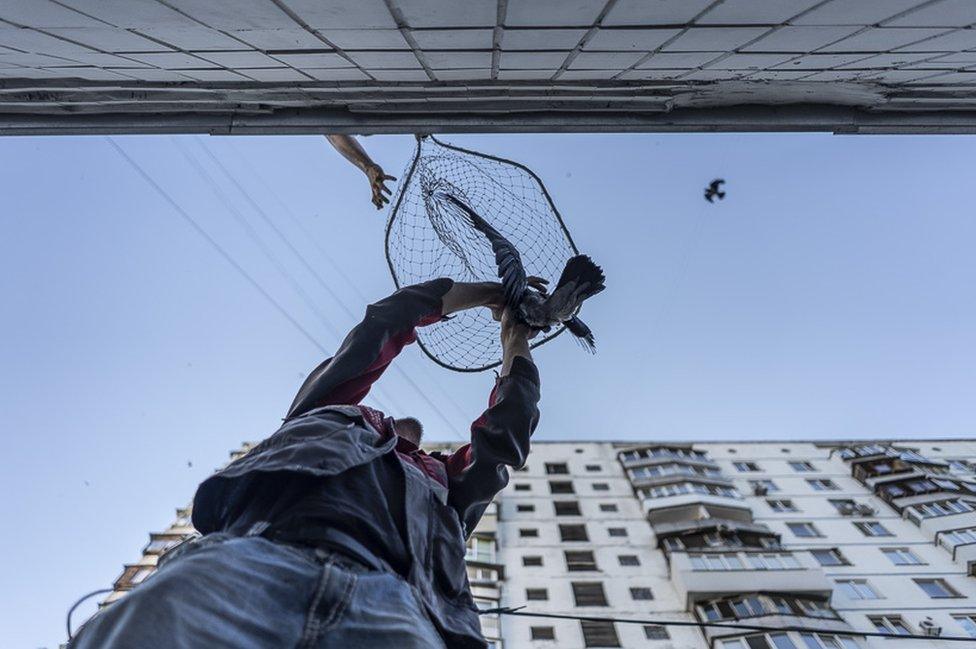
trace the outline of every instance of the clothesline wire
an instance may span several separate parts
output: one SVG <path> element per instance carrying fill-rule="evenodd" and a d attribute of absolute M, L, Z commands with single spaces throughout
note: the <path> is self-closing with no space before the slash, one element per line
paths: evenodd
<path fill-rule="evenodd" d="M 607 622 L 656 626 L 673 626 L 703 628 L 721 628 L 748 631 L 773 632 L 784 633 L 788 632 L 819 633 L 810 627 L 794 626 L 772 626 L 732 623 L 620 618 L 609 616 L 588 616 L 524 611 L 522 607 L 503 607 L 478 610 L 480 615 L 493 614 L 540 618 L 563 619 L 594 622 Z M 862 631 L 840 632 L 830 630 L 830 634 L 849 635 L 895 639 L 908 639 L 934 641 L 966 642 L 974 643 L 974 637 L 938 636 L 915 634 L 902 635 L 878 632 Z"/>

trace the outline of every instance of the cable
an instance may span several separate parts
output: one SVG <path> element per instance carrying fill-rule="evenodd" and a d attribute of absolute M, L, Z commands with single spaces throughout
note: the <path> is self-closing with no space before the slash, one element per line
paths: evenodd
<path fill-rule="evenodd" d="M 73 634 L 71 622 L 72 615 L 79 605 L 88 599 L 97 595 L 114 592 L 114 588 L 107 588 L 105 589 L 99 589 L 86 594 L 77 600 L 75 602 L 68 610 L 66 616 L 66 624 L 67 636 L 69 643 L 73 638 Z"/>
<path fill-rule="evenodd" d="M 549 613 L 538 613 L 522 611 L 522 607 L 502 607 L 476 611 L 481 615 L 494 614 L 542 618 L 565 619 L 598 622 L 612 622 L 660 626 L 674 626 L 704 628 L 722 628 L 748 631 L 817 633 L 817 631 L 808 627 L 798 626 L 768 626 L 733 623 L 684 621 L 670 620 L 652 620 L 625 618 L 584 616 Z M 865 631 L 830 631 L 831 634 L 886 638 L 891 639 L 914 639 L 932 641 L 956 641 L 974 643 L 974 639 L 970 637 L 946 636 L 935 636 L 916 634 L 903 635 Z"/>
<path fill-rule="evenodd" d="M 122 148 L 112 136 L 104 138 L 134 170 L 202 237 L 257 291 L 312 344 L 325 356 L 330 355 L 327 349 L 315 338 L 266 290 L 214 239 L 131 157 Z"/>
<path fill-rule="evenodd" d="M 344 336 L 319 307 L 313 298 L 307 292 L 301 284 L 288 270 L 262 238 L 247 219 L 235 206 L 213 178 L 191 151 L 187 150 L 179 140 L 170 138 L 183 156 L 205 181 L 205 183 L 249 237 L 275 267 L 279 273 L 290 285 L 336 339 L 336 345 L 341 344 Z M 381 395 L 383 400 L 399 410 L 403 409 L 392 397 L 378 386 L 374 388 Z"/>
<path fill-rule="evenodd" d="M 291 242 L 284 233 L 280 230 L 267 213 L 253 198 L 243 185 L 232 175 L 226 167 L 198 138 L 195 142 L 208 158 L 237 189 L 252 208 L 275 233 L 306 269 L 352 319 L 357 321 L 357 318 L 338 295 L 334 291 L 312 265 Z M 428 405 L 447 426 L 452 433 L 463 440 L 463 438 L 452 423 L 438 406 L 402 367 L 398 365 L 391 365 L 396 372 L 415 390 Z M 461 412 L 460 408 L 448 394 L 444 396 Z M 339 273 L 351 284 L 351 280 L 343 274 Z M 330 259 L 330 264 L 337 268 L 337 264 Z M 322 254 L 328 257 L 323 249 Z M 403 408 L 397 408 L 403 413 Z"/>

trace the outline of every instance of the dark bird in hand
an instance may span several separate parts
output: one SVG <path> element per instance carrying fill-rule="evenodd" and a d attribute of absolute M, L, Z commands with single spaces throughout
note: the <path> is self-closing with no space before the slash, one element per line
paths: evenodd
<path fill-rule="evenodd" d="M 584 301 L 605 289 L 605 274 L 587 255 L 578 255 L 569 259 L 552 293 L 547 294 L 540 282 L 529 280 L 519 253 L 515 246 L 465 203 L 451 194 L 439 192 L 439 196 L 462 211 L 468 218 L 475 229 L 485 235 L 495 254 L 499 277 L 503 286 L 505 302 L 513 311 L 519 320 L 533 329 L 548 331 L 554 326 L 563 325 L 575 336 L 588 351 L 595 351 L 595 341 L 591 329 L 575 315 Z"/>
<path fill-rule="evenodd" d="M 721 200 L 723 200 L 725 196 L 725 192 L 720 190 L 721 185 L 725 183 L 725 179 L 714 179 L 704 191 L 704 197 L 708 202 L 713 203 L 716 196 Z"/>

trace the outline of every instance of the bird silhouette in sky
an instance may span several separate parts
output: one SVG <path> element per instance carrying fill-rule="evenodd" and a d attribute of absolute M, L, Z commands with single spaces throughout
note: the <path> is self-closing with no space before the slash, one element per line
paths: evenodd
<path fill-rule="evenodd" d="M 714 202 L 715 197 L 719 197 L 719 200 L 723 200 L 726 194 L 719 188 L 725 183 L 725 179 L 714 179 L 704 191 L 704 198 L 710 203 Z"/>
<path fill-rule="evenodd" d="M 576 255 L 568 260 L 552 294 L 547 294 L 542 278 L 528 277 L 519 253 L 515 246 L 465 203 L 451 194 L 439 192 L 439 197 L 445 199 L 458 208 L 466 215 L 475 229 L 485 235 L 495 254 L 499 277 L 502 281 L 506 304 L 512 309 L 519 320 L 533 329 L 548 331 L 554 326 L 563 325 L 575 336 L 588 351 L 595 351 L 595 342 L 592 330 L 575 315 L 584 301 L 605 289 L 605 274 L 587 255 Z"/>

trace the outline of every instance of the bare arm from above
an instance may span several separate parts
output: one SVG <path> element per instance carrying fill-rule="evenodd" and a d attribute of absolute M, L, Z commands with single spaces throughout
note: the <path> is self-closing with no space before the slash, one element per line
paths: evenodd
<path fill-rule="evenodd" d="M 380 166 L 372 160 L 365 150 L 353 136 L 342 134 L 334 134 L 325 136 L 330 143 L 341 155 L 358 168 L 366 175 L 370 183 L 372 194 L 372 201 L 377 209 L 382 209 L 389 200 L 390 189 L 385 184 L 387 180 L 392 181 L 397 180 L 393 176 L 386 174 Z"/>

